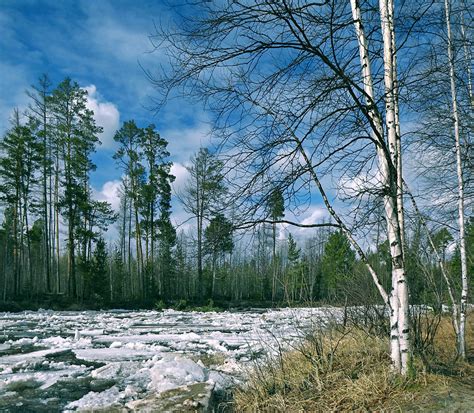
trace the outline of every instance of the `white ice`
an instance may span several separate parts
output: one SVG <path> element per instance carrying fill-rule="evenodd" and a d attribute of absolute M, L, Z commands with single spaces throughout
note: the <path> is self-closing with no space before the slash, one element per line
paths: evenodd
<path fill-rule="evenodd" d="M 14 313 L 0 313 L 0 365 L 0 398 L 15 389 L 29 386 L 37 390 L 40 398 L 48 397 L 48 391 L 65 379 L 71 380 L 90 379 L 99 390 L 87 392 L 77 400 L 69 400 L 65 410 L 78 410 L 119 405 L 124 406 L 127 402 L 193 383 L 207 382 L 215 384 L 215 389 L 223 390 L 242 378 L 245 366 L 250 360 L 272 351 L 279 345 L 288 346 L 303 338 L 308 331 L 322 326 L 330 319 L 340 319 L 341 310 L 328 308 L 301 308 L 263 311 L 208 313 L 167 310 L 162 312 L 150 311 L 85 311 L 81 312 L 45 311 Z M 104 390 L 99 386 L 104 382 L 109 387 Z M 201 360 L 207 361 L 210 366 L 205 367 Z"/>

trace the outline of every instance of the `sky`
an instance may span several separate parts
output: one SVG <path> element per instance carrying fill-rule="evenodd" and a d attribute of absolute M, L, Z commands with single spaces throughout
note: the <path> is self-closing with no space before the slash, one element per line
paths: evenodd
<path fill-rule="evenodd" d="M 161 50 L 154 50 L 150 40 L 156 24 L 166 23 L 175 17 L 179 3 L 175 0 L 162 1 L 158 0 L 61 0 L 0 0 L 0 135 L 8 128 L 8 120 L 14 107 L 25 109 L 29 101 L 24 91 L 36 82 L 40 74 L 47 73 L 54 86 L 68 76 L 89 92 L 88 107 L 94 111 L 97 124 L 103 127 L 104 131 L 100 138 L 102 144 L 93 157 L 98 169 L 92 173 L 91 182 L 95 199 L 109 201 L 116 210 L 119 203 L 117 192 L 121 176 L 112 157 L 115 150 L 114 134 L 124 121 L 133 119 L 142 127 L 154 123 L 161 136 L 168 140 L 173 165 L 172 172 L 176 177 L 173 190 L 180 191 L 187 177 L 186 165 L 193 154 L 202 146 L 209 146 L 209 117 L 198 104 L 185 99 L 173 100 L 157 113 L 153 109 L 153 97 L 158 96 L 142 68 L 152 71 L 167 63 Z M 299 219 L 303 224 L 312 223 L 327 216 L 325 209 L 318 203 L 307 208 Z M 173 221 L 185 230 L 189 219 L 175 198 L 173 204 Z M 285 238 L 283 227 L 280 238 Z"/>
<path fill-rule="evenodd" d="M 153 109 L 153 97 L 157 95 L 142 68 L 155 71 L 164 60 L 160 50 L 154 50 L 148 36 L 153 34 L 155 24 L 173 18 L 173 1 L 166 4 L 160 1 L 108 0 L 93 1 L 89 0 L 0 0 L 0 135 L 6 131 L 13 108 L 25 109 L 29 100 L 24 92 L 45 72 L 55 85 L 68 76 L 89 92 L 88 107 L 94 111 L 97 124 L 103 127 L 104 131 L 100 138 L 102 144 L 93 157 L 98 169 L 92 173 L 91 180 L 96 198 L 111 202 L 113 207 L 119 206 L 116 192 L 121 175 L 112 158 L 115 149 L 114 134 L 124 121 L 134 119 L 140 127 L 153 123 L 161 135 L 168 140 L 171 159 L 174 163 L 172 171 L 177 178 L 174 185 L 177 190 L 186 179 L 186 170 L 184 166 L 198 148 L 209 144 L 209 127 L 205 113 L 195 103 L 184 100 L 173 101 L 157 114 Z"/>

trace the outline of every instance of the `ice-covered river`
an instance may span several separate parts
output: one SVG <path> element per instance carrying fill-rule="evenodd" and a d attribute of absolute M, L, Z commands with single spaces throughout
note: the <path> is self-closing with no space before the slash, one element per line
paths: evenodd
<path fill-rule="evenodd" d="M 46 311 L 11 313 L 0 313 L 0 412 L 34 412 L 83 411 L 100 408 L 116 411 L 133 411 L 146 410 L 146 406 L 156 405 L 156 398 L 168 398 L 177 411 L 196 408 L 197 404 L 190 406 L 180 405 L 205 395 L 208 390 L 222 391 L 244 377 L 246 367 L 255 359 L 275 349 L 278 343 L 285 345 L 301 339 L 311 329 L 338 315 L 337 309 L 301 308 L 260 311 L 207 313 L 166 310 L 162 312 L 150 311 L 86 311 L 82 312 Z M 199 394 L 179 399 L 177 391 L 181 390 Z"/>

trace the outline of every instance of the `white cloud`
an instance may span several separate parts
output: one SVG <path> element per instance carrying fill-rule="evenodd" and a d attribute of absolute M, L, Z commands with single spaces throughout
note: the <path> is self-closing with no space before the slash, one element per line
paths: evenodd
<path fill-rule="evenodd" d="M 176 193 L 181 193 L 179 192 L 183 189 L 187 179 L 188 179 L 189 173 L 185 166 L 178 162 L 174 162 L 171 168 L 171 174 L 175 176 L 176 179 L 173 183 L 173 188 Z"/>
<path fill-rule="evenodd" d="M 201 146 L 205 147 L 209 145 L 210 141 L 210 127 L 202 122 L 197 128 L 185 128 L 164 130 L 161 134 L 169 143 L 168 147 L 171 154 L 175 157 L 182 163 L 187 161 Z"/>
<path fill-rule="evenodd" d="M 323 220 L 329 221 L 329 214 L 326 208 L 322 206 L 314 205 L 307 210 L 302 219 L 297 215 L 290 212 L 284 218 L 303 225 L 309 225 L 323 222 Z M 315 228 L 304 228 L 293 226 L 285 223 L 283 224 L 277 224 L 278 233 L 277 238 L 280 242 L 286 241 L 290 232 L 298 239 L 303 239 L 314 234 Z"/>
<path fill-rule="evenodd" d="M 119 127 L 120 115 L 116 105 L 111 102 L 102 101 L 95 85 L 91 85 L 84 88 L 88 93 L 87 103 L 87 107 L 94 112 L 94 118 L 98 126 L 103 127 L 103 131 L 99 137 L 102 143 L 101 147 L 108 149 L 114 147 L 114 143 L 113 136 Z"/>
<path fill-rule="evenodd" d="M 364 198 L 370 193 L 382 190 L 382 173 L 377 169 L 369 171 L 363 171 L 354 177 L 350 177 L 346 175 L 342 176 L 339 180 L 339 188 L 342 194 L 346 196 L 353 197 L 361 196 Z"/>
<path fill-rule="evenodd" d="M 301 221 L 301 224 L 306 225 L 314 224 L 316 223 L 320 223 L 323 218 L 328 218 L 328 213 L 326 208 L 325 207 L 317 206 L 312 206 L 309 211 L 309 215 Z"/>
<path fill-rule="evenodd" d="M 119 189 L 121 185 L 121 180 L 115 180 L 111 181 L 106 181 L 103 185 L 100 191 L 93 189 L 93 196 L 96 200 L 101 201 L 106 201 L 111 204 L 114 211 L 118 211 L 120 203 L 119 193 Z"/>

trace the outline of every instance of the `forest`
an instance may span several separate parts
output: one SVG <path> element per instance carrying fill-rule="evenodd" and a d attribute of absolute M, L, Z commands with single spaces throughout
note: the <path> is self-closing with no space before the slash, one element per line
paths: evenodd
<path fill-rule="evenodd" d="M 170 64 L 160 71 L 144 71 L 163 106 L 172 94 L 203 102 L 213 117 L 213 146 L 198 148 L 186 165 L 187 183 L 178 191 L 173 191 L 172 163 L 166 136 L 161 136 L 150 115 L 149 125 L 126 120 L 113 136 L 117 149 L 111 160 L 121 172 L 120 205 L 116 211 L 107 202 L 95 200 L 89 177 L 98 166 L 92 160 L 102 129 L 86 105 L 87 91 L 69 77 L 54 86 L 45 73 L 26 93 L 29 102 L 26 111 L 15 110 L 0 143 L 0 300 L 4 306 L 50 306 L 54 308 L 147 308 L 244 305 L 248 306 L 385 304 L 390 310 L 392 359 L 406 374 L 409 349 L 409 304 L 425 304 L 441 310 L 445 304 L 451 308 L 461 355 L 466 314 L 474 272 L 474 198 L 472 60 L 472 6 L 462 0 L 438 2 L 406 2 L 396 9 L 392 1 L 382 1 L 380 7 L 361 1 L 311 3 L 291 0 L 279 2 L 199 2 L 175 26 L 158 26 L 150 38 L 157 52 L 165 47 Z M 313 223 L 299 218 L 314 202 L 325 207 L 326 215 Z M 183 229 L 173 218 L 172 206 L 179 204 L 188 215 L 191 229 Z"/>
<path fill-rule="evenodd" d="M 286 304 L 378 302 L 377 291 L 373 288 L 367 271 L 342 232 L 331 227 L 315 228 L 310 236 L 297 241 L 288 227 L 288 238 L 283 240 L 277 238 L 277 223 L 257 223 L 247 238 L 238 233 L 238 222 L 222 207 L 228 203 L 223 161 L 204 147 L 190 160 L 188 182 L 179 200 L 196 222 L 196 235 L 177 231 L 171 221 L 172 174 L 166 140 L 159 135 L 153 124 L 141 129 L 132 121 L 126 121 L 113 138 L 120 145 L 112 159 L 123 172 L 119 211 L 113 211 L 110 204 L 92 199 L 88 175 L 96 168 L 89 157 L 99 142 L 97 136 L 101 129 L 85 106 L 86 92 L 70 79 L 65 79 L 53 90 L 45 74 L 28 94 L 32 104 L 26 114 L 14 113 L 11 128 L 3 137 L 0 170 L 4 216 L 0 235 L 2 266 L 1 281 L 3 301 L 25 300 L 77 302 L 95 306 L 134 305 L 153 306 L 171 304 L 247 301 L 267 305 Z M 445 303 L 448 294 L 438 260 L 439 256 L 453 283 L 458 284 L 460 265 L 459 247 L 447 252 L 454 239 L 448 227 L 442 226 L 426 232 L 423 227 L 423 217 L 415 217 L 406 242 L 407 271 L 413 303 Z M 391 265 L 388 243 L 379 224 L 375 236 L 374 249 L 367 251 L 367 256 L 388 289 Z M 275 187 L 266 201 L 267 217 L 275 222 L 285 217 L 285 200 L 281 189 Z M 471 275 L 473 262 L 474 220 L 466 222 L 466 241 Z M 118 238 L 107 243 L 103 237 L 109 226 L 116 226 Z"/>

